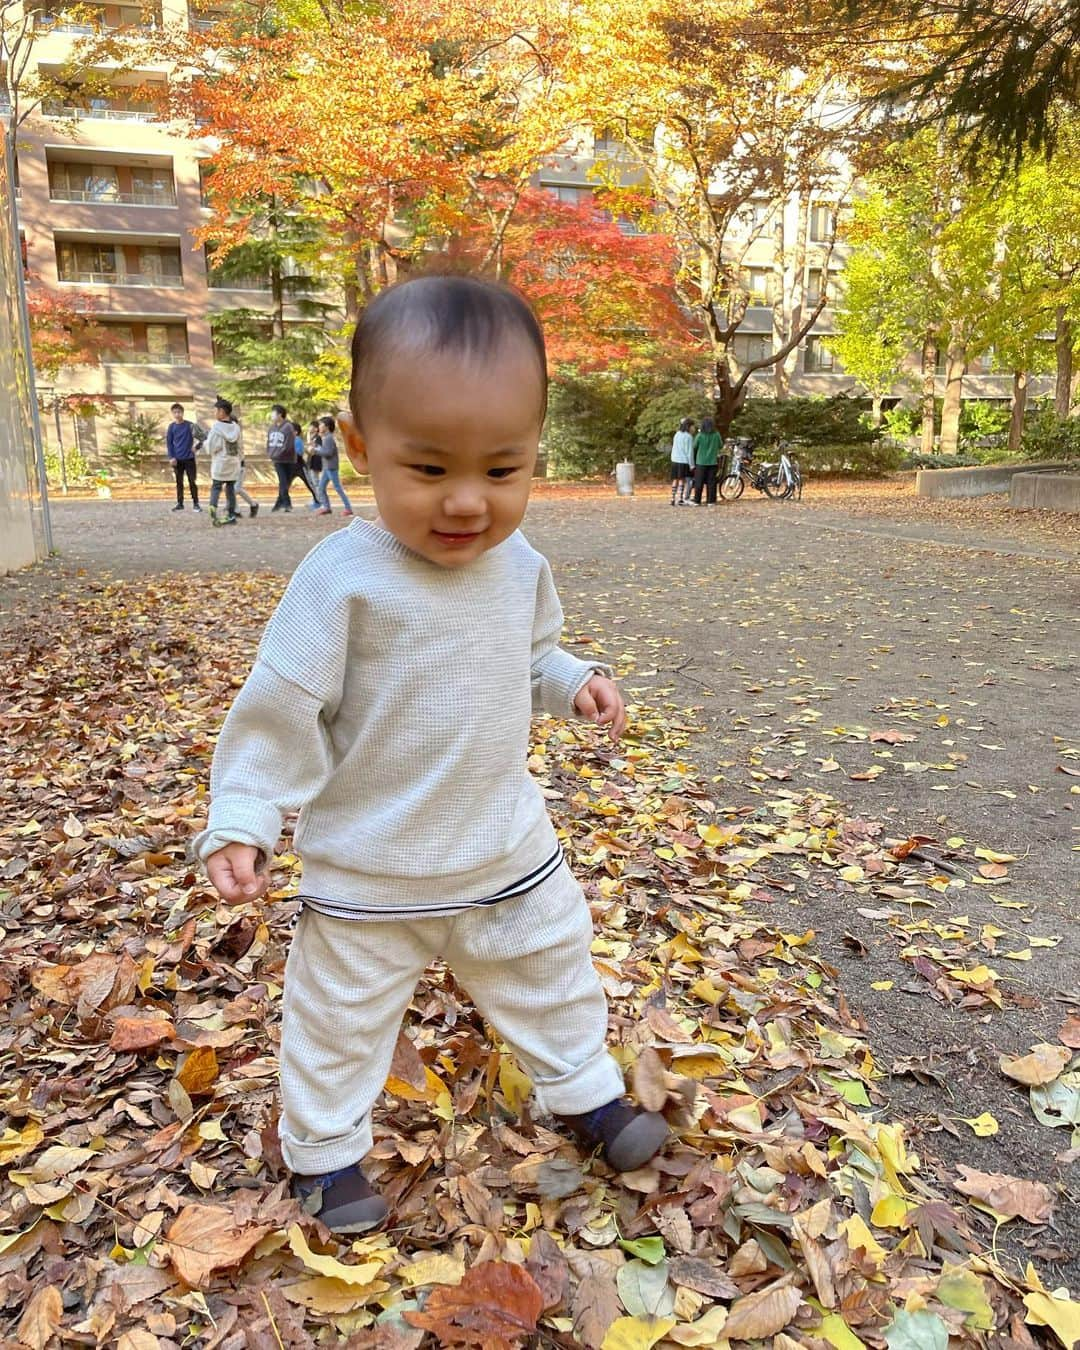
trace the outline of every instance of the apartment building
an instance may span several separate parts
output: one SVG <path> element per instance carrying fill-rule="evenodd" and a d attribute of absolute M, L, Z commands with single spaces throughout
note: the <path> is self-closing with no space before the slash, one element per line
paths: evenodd
<path fill-rule="evenodd" d="M 803 313 L 816 307 L 825 286 L 828 301 L 804 339 L 784 361 L 783 384 L 787 394 L 795 397 L 849 395 L 864 392 L 830 349 L 828 339 L 837 332 L 837 306 L 842 305 L 844 269 L 851 249 L 836 237 L 840 206 L 834 196 L 801 202 L 794 197 L 778 204 L 765 199 L 749 202 L 730 234 L 732 261 L 739 261 L 741 285 L 750 299 L 732 348 L 738 362 L 762 359 L 784 344 L 793 330 L 793 302 L 800 299 Z M 575 204 L 591 201 L 600 179 L 610 180 L 613 164 L 619 180 L 626 186 L 638 186 L 644 175 L 626 165 L 618 139 L 602 131 L 571 145 L 545 162 L 533 181 L 562 201 Z M 964 379 L 964 398 L 1005 402 L 1011 399 L 1012 371 L 997 369 L 992 352 L 973 360 Z M 919 369 L 919 353 L 911 352 L 904 363 L 909 379 L 885 403 L 914 402 Z M 750 383 L 751 396 L 770 397 L 776 393 L 776 373 L 771 366 L 752 376 Z M 1052 376 L 1033 377 L 1029 397 L 1042 397 L 1052 393 Z M 777 267 L 777 230 L 785 242 L 785 268 Z M 945 355 L 939 354 L 937 393 L 944 393 Z M 850 179 L 843 195 L 850 198 Z"/>
<path fill-rule="evenodd" d="M 158 121 L 145 93 L 171 79 L 168 66 L 148 64 L 130 71 L 118 62 L 113 73 L 104 65 L 86 94 L 73 82 L 63 101 L 46 103 L 22 125 L 17 136 L 18 216 L 26 269 L 46 287 L 88 301 L 110 340 L 98 367 L 71 367 L 51 382 L 38 379 L 44 435 L 49 443 L 77 444 L 89 457 L 107 451 L 115 414 L 128 411 L 150 414 L 165 429 L 169 404 L 178 400 L 198 416 L 210 413 L 217 388 L 210 318 L 224 307 L 271 308 L 268 279 L 252 277 L 226 287 L 216 282 L 204 249 L 195 247 L 194 232 L 207 218 L 201 165 L 208 147 Z M 61 71 L 76 42 L 88 32 L 105 31 L 136 43 L 157 27 L 206 27 L 209 12 L 190 13 L 184 0 L 158 0 L 152 5 L 81 3 L 72 11 L 46 0 L 34 11 L 34 60 L 47 70 Z M 58 410 L 59 402 L 73 394 L 100 400 L 97 412 L 80 418 Z"/>

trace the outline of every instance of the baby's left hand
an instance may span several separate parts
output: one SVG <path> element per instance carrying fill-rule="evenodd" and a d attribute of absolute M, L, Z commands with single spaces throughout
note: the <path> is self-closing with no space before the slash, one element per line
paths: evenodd
<path fill-rule="evenodd" d="M 616 684 L 606 676 L 595 674 L 575 697 L 574 706 L 580 715 L 600 726 L 607 726 L 612 740 L 617 741 L 625 728 L 626 720 L 625 706 L 620 692 Z"/>

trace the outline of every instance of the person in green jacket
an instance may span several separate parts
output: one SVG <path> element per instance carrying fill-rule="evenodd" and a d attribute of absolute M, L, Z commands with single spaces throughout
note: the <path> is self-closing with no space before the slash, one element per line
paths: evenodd
<path fill-rule="evenodd" d="M 707 417 L 702 420 L 701 426 L 694 440 L 694 490 L 693 505 L 701 506 L 703 489 L 707 489 L 707 504 L 717 504 L 718 465 L 722 439 L 715 427 L 713 419 Z"/>

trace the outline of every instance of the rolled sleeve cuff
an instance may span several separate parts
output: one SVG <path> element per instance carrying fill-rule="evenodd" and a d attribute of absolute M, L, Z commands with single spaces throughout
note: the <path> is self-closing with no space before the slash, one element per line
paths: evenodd
<path fill-rule="evenodd" d="M 204 865 L 209 856 L 231 842 L 254 846 L 263 851 L 267 858 L 271 858 L 281 833 L 282 815 L 277 806 L 272 803 L 246 797 L 224 795 L 213 799 L 207 828 L 193 839 L 192 852 Z"/>
<path fill-rule="evenodd" d="M 537 681 L 540 707 L 558 717 L 577 716 L 574 701 L 580 691 L 596 673 L 613 678 L 614 672 L 611 667 L 602 663 L 586 663 L 560 648 L 554 648 L 536 663 L 533 669 Z"/>

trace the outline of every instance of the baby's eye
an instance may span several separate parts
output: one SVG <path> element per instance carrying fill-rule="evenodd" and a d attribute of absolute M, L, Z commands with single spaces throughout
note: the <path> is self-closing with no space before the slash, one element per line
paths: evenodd
<path fill-rule="evenodd" d="M 445 475 L 445 470 L 442 466 L 431 464 L 417 464 L 412 466 L 413 469 L 425 476 L 432 477 L 438 477 Z"/>
<path fill-rule="evenodd" d="M 495 479 L 503 479 L 508 477 L 516 472 L 516 466 L 505 466 L 489 469 L 488 476 Z"/>

